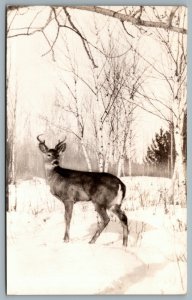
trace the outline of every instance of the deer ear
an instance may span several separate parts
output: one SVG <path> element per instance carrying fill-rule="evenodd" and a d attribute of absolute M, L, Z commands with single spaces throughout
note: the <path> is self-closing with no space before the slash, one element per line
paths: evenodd
<path fill-rule="evenodd" d="M 64 152 L 66 149 L 66 143 L 63 143 L 59 145 L 54 148 L 59 152 Z"/>
<path fill-rule="evenodd" d="M 41 152 L 46 153 L 48 150 L 47 146 L 43 143 L 39 143 L 39 150 L 40 148 Z"/>

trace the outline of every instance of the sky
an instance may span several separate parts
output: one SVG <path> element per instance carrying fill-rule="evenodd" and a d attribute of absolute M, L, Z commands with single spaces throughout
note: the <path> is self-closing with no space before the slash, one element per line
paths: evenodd
<path fill-rule="evenodd" d="M 65 30 L 65 35 L 62 34 L 63 38 L 59 38 L 54 48 L 56 61 L 53 61 L 51 53 L 45 54 L 50 49 L 42 34 L 38 33 L 28 37 L 24 36 L 8 39 L 7 50 L 7 61 L 8 71 L 11 65 L 10 78 L 10 89 L 12 97 L 8 98 L 8 106 L 12 100 L 17 90 L 17 131 L 20 138 L 25 137 L 26 133 L 24 129 L 27 121 L 29 124 L 31 135 L 35 137 L 43 129 L 44 123 L 41 118 L 41 115 L 51 120 L 53 112 L 53 105 L 56 98 L 56 91 L 59 86 L 60 89 L 63 80 L 70 83 L 72 79 L 70 73 L 65 71 L 69 66 L 65 46 L 65 42 L 70 51 L 72 57 L 76 60 L 78 67 L 78 71 L 86 77 L 83 78 L 89 79 L 88 67 L 90 62 L 78 36 L 70 31 Z M 135 141 L 135 156 L 140 162 L 146 152 L 147 147 L 150 143 L 153 136 L 162 127 L 167 128 L 167 123 L 158 117 L 139 108 L 136 110 Z M 165 69 L 169 67 L 164 53 L 158 42 L 154 39 L 151 33 L 141 36 L 134 26 L 129 25 L 128 30 L 135 38 L 127 37 L 128 42 L 139 49 L 140 53 L 158 69 L 163 65 Z M 100 31 L 100 36 L 106 44 L 108 43 L 106 25 L 108 18 L 98 15 L 93 18 L 93 14 L 80 11 L 71 11 L 74 21 L 86 36 L 91 43 L 95 43 L 94 28 L 95 23 Z M 165 82 L 157 78 L 155 73 L 152 69 L 148 74 L 149 77 L 144 87 L 146 92 L 152 93 L 163 101 L 169 99 L 169 91 Z M 26 8 L 26 14 L 18 16 L 12 23 L 12 28 L 24 28 L 33 18 L 34 12 L 42 10 L 39 7 Z M 118 20 L 110 19 L 110 26 L 114 40 L 122 47 L 122 53 L 126 46 L 126 42 L 119 28 L 119 24 Z M 49 8 L 43 9 L 43 12 L 37 16 L 36 26 L 43 24 Z M 54 38 L 56 32 L 54 26 L 47 29 L 46 34 L 50 40 Z M 95 60 L 100 64 L 100 55 L 93 51 Z M 80 86 L 79 94 L 84 94 L 84 86 Z M 161 106 L 159 106 L 160 110 L 167 115 L 167 111 Z M 151 107 L 145 102 L 145 107 L 151 111 Z M 17 30 L 10 33 L 21 32 L 23 30 Z M 11 17 L 7 21 L 11 21 Z"/>

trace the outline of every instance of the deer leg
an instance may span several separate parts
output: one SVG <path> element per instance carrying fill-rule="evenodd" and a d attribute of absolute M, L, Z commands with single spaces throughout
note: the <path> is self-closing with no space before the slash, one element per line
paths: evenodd
<path fill-rule="evenodd" d="M 70 224 L 72 215 L 73 207 L 73 201 L 66 201 L 64 202 L 65 210 L 65 227 L 66 225 L 65 229 L 64 242 L 69 242 L 69 236 Z"/>
<path fill-rule="evenodd" d="M 95 243 L 95 242 L 101 233 L 107 225 L 108 224 L 110 220 L 109 216 L 108 216 L 105 208 L 104 207 L 97 204 L 95 204 L 95 209 L 98 213 L 101 219 L 101 223 L 99 227 L 96 232 L 92 238 L 89 243 Z"/>
<path fill-rule="evenodd" d="M 127 246 L 128 240 L 128 232 L 129 234 L 128 228 L 128 224 L 127 217 L 123 211 L 121 210 L 120 205 L 116 205 L 111 208 L 111 209 L 114 214 L 116 214 L 120 221 L 122 225 L 123 229 L 123 245 L 126 246 Z"/>

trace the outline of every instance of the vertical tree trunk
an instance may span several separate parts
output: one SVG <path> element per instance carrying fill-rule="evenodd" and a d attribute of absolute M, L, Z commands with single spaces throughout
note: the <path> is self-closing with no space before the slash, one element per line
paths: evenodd
<path fill-rule="evenodd" d="M 129 176 L 132 176 L 132 166 L 131 159 L 130 156 L 128 161 L 129 167 Z"/>
<path fill-rule="evenodd" d="M 100 119 L 99 129 L 98 133 L 99 133 L 98 139 L 99 143 L 99 151 L 98 155 L 99 161 L 99 171 L 102 172 L 104 171 L 104 155 L 103 151 L 104 153 L 103 140 L 103 125 Z"/>
<path fill-rule="evenodd" d="M 171 122 L 170 130 L 171 138 L 170 153 L 170 172 L 171 176 L 173 175 L 174 163 L 174 150 L 175 152 L 174 145 L 174 132 L 173 123 Z"/>
<path fill-rule="evenodd" d="M 132 168 L 131 157 L 132 143 L 132 130 L 130 130 L 129 135 L 129 143 L 128 154 L 128 158 L 129 172 L 129 176 L 133 175 L 132 174 Z"/>
<path fill-rule="evenodd" d="M 92 172 L 92 168 L 89 156 L 87 150 L 83 141 L 83 139 L 81 139 L 81 144 L 85 159 L 87 164 L 88 170 L 90 172 Z"/>
<path fill-rule="evenodd" d="M 178 110 L 177 117 L 174 117 L 174 131 L 175 147 L 176 155 L 174 171 L 173 173 L 172 184 L 174 204 L 179 204 L 185 207 L 186 205 L 186 159 L 184 155 L 183 149 L 184 145 L 184 135 L 183 128 L 185 115 L 184 111 L 179 111 L 179 108 L 185 106 L 182 106 L 182 103 L 175 103 L 175 107 L 177 106 Z M 179 101 L 182 102 L 182 99 Z"/>
<path fill-rule="evenodd" d="M 117 175 L 117 177 L 121 177 L 122 173 L 122 169 L 124 160 L 124 156 L 122 155 L 121 155 L 118 162 Z"/>
<path fill-rule="evenodd" d="M 107 146 L 106 154 L 104 168 L 104 172 L 108 172 L 109 167 L 109 163 L 111 156 L 111 151 L 112 149 L 111 142 L 109 139 Z"/>
<path fill-rule="evenodd" d="M 15 185 L 15 191 L 16 189 L 16 151 L 15 147 L 16 143 L 16 133 L 17 115 L 17 88 L 14 101 L 14 103 L 13 116 L 9 115 L 9 118 L 12 118 L 11 128 L 8 134 L 9 135 L 8 137 L 10 145 L 10 158 L 8 164 L 8 183 L 6 184 L 10 183 Z M 7 192 L 6 205 L 7 209 L 10 209 L 9 200 L 9 192 L 7 188 Z M 14 210 L 16 210 L 17 206 L 17 201 L 16 192 L 15 195 L 15 199 Z"/>
<path fill-rule="evenodd" d="M 113 159 L 113 152 L 115 140 L 114 139 L 114 132 L 115 131 L 111 130 L 109 135 L 108 140 L 106 152 L 104 171 L 107 172 L 108 172 L 109 168 L 109 163 L 112 163 Z"/>

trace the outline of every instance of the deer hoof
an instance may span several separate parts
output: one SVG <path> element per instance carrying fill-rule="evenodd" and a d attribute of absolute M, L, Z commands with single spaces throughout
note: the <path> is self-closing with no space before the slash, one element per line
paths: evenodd
<path fill-rule="evenodd" d="M 89 244 L 94 244 L 95 242 L 95 240 L 91 239 L 89 242 Z"/>
<path fill-rule="evenodd" d="M 126 238 L 124 241 L 123 239 L 123 246 L 126 247 L 127 247 L 128 242 Z"/>

